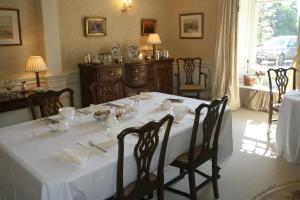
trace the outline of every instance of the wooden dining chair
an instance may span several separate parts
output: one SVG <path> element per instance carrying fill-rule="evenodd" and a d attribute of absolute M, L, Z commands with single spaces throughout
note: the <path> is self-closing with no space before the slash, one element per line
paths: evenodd
<path fill-rule="evenodd" d="M 120 79 L 113 81 L 106 81 L 101 83 L 97 82 L 93 82 L 90 86 L 90 90 L 92 94 L 93 104 L 98 104 L 107 102 L 123 98 L 125 97 L 124 92 L 124 81 Z"/>
<path fill-rule="evenodd" d="M 176 59 L 177 65 L 177 74 L 174 75 L 177 77 L 177 93 L 180 95 L 189 96 L 186 94 L 195 94 L 197 95 L 192 97 L 200 98 L 200 94 L 204 94 L 204 99 L 208 99 L 209 97 L 209 91 L 207 85 L 207 79 L 208 75 L 207 74 L 202 72 L 201 70 L 202 60 L 201 58 L 178 58 Z M 193 81 L 195 77 L 196 81 Z M 180 82 L 183 80 L 185 82 Z"/>
<path fill-rule="evenodd" d="M 163 186 L 164 188 L 164 167 L 165 155 L 169 136 L 171 127 L 174 117 L 171 115 L 167 115 L 158 121 L 152 121 L 139 128 L 128 128 L 124 130 L 117 136 L 118 140 L 118 150 L 117 173 L 117 190 L 116 199 L 121 200 L 139 200 L 150 194 L 155 190 L 157 190 L 157 200 L 164 200 Z M 138 140 L 134 148 L 134 155 L 137 172 L 136 177 L 137 180 L 125 187 L 124 186 L 123 178 L 124 174 L 124 138 L 129 134 L 133 134 L 137 136 Z M 158 159 L 157 174 L 151 173 L 152 159 L 159 145 L 159 141 L 162 141 Z M 159 133 L 161 127 L 165 127 L 164 133 Z"/>
<path fill-rule="evenodd" d="M 292 88 L 296 90 L 296 69 L 291 67 L 292 68 L 280 68 L 274 69 L 272 68 L 267 71 L 268 72 L 269 86 L 270 99 L 269 104 L 269 111 L 268 122 L 269 128 L 272 122 L 272 121 L 276 121 L 276 119 L 274 120 L 272 119 L 273 115 L 273 111 L 274 112 L 278 113 L 283 97 L 287 90 L 288 84 L 289 86 L 289 81 L 291 81 L 288 73 L 291 72 L 292 82 Z M 278 92 L 278 99 L 275 103 L 274 101 L 274 95 L 273 90 L 274 85 L 277 88 Z M 275 83 L 273 86 L 273 78 Z"/>
<path fill-rule="evenodd" d="M 59 108 L 65 107 L 64 106 L 62 102 L 63 97 L 61 96 L 67 95 L 67 96 L 69 100 L 69 105 L 73 107 L 74 107 L 74 92 L 71 88 L 66 88 L 59 91 L 57 91 L 49 90 L 45 92 L 34 93 L 30 95 L 29 95 L 28 99 L 32 116 L 33 119 L 37 119 L 37 114 L 34 108 L 35 105 L 38 105 L 40 111 L 40 115 L 42 118 L 58 114 L 59 112 Z"/>
<path fill-rule="evenodd" d="M 180 174 L 176 177 L 165 184 L 165 189 L 178 194 L 189 198 L 193 200 L 196 200 L 197 198 L 196 192 L 205 185 L 211 181 L 213 182 L 213 189 L 215 198 L 219 198 L 217 180 L 220 176 L 219 175 L 219 168 L 217 163 L 218 151 L 218 142 L 221 124 L 225 108 L 229 97 L 225 96 L 221 99 L 212 100 L 211 104 L 206 104 L 204 103 L 198 106 L 195 111 L 195 116 L 193 129 L 190 142 L 189 151 L 183 154 L 178 156 L 170 165 L 180 169 Z M 176 182 L 184 178 L 186 174 L 188 174 L 189 182 L 190 194 L 179 190 L 169 187 Z M 212 177 L 198 170 L 197 167 L 203 164 L 208 160 L 212 160 Z M 207 179 L 204 182 L 197 186 L 196 187 L 195 180 L 195 172 Z M 202 112 L 206 114 L 203 120 L 202 127 L 202 131 L 198 131 L 198 127 L 200 123 L 200 115 Z M 197 139 L 197 135 L 202 132 L 203 136 L 201 145 L 196 144 Z"/>
<path fill-rule="evenodd" d="M 152 92 L 154 91 L 153 84 L 152 82 L 148 82 L 148 83 L 142 85 L 134 86 L 126 84 L 125 85 L 125 96 L 128 97 L 133 96 L 139 94 L 143 92 Z"/>

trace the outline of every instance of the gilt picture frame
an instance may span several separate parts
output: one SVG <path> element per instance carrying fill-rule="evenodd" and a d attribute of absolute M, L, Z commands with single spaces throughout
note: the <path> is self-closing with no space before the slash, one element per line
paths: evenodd
<path fill-rule="evenodd" d="M 141 24 L 141 35 L 143 36 L 147 36 L 152 33 L 156 33 L 157 31 L 157 20 L 155 19 L 142 19 Z"/>
<path fill-rule="evenodd" d="M 203 39 L 204 35 L 204 14 L 202 13 L 188 13 L 184 14 L 180 14 L 179 16 L 180 34 L 180 38 L 183 39 Z"/>
<path fill-rule="evenodd" d="M 106 36 L 106 18 L 102 17 L 86 17 L 85 20 L 85 35 L 88 36 Z"/>
<path fill-rule="evenodd" d="M 0 46 L 20 45 L 22 45 L 21 30 L 20 22 L 19 9 L 5 8 L 0 8 Z"/>

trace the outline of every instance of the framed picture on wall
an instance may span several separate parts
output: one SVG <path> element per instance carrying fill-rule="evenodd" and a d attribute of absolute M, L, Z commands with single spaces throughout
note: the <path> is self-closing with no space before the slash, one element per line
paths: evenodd
<path fill-rule="evenodd" d="M 152 33 L 156 33 L 157 31 L 157 20 L 153 19 L 142 19 L 141 24 L 141 34 L 142 36 L 146 36 Z"/>
<path fill-rule="evenodd" d="M 21 33 L 19 11 L 18 9 L 0 8 L 0 46 L 15 45 L 20 45 L 22 44 Z"/>
<path fill-rule="evenodd" d="M 86 17 L 85 20 L 85 35 L 88 36 L 105 36 L 106 34 L 106 18 L 102 17 Z"/>
<path fill-rule="evenodd" d="M 204 14 L 202 13 L 189 13 L 187 14 L 181 14 L 179 15 L 180 31 L 180 38 L 183 39 L 203 39 L 203 35 L 204 19 Z"/>

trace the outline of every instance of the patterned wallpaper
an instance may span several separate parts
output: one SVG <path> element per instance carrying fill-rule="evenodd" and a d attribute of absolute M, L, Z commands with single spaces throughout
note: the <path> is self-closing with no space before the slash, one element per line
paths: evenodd
<path fill-rule="evenodd" d="M 141 18 L 153 18 L 158 20 L 158 31 L 161 36 L 162 43 L 161 47 L 165 46 L 168 29 L 166 28 L 168 21 L 166 16 L 167 12 L 165 11 L 167 0 L 133 0 L 133 8 L 126 13 L 121 13 L 121 0 L 64 0 L 58 2 L 59 15 L 60 21 L 60 32 L 62 51 L 62 60 L 63 72 L 65 72 L 77 70 L 77 64 L 84 61 L 84 56 L 86 49 L 90 54 L 95 55 L 100 52 L 109 52 L 113 45 L 120 44 L 123 51 L 127 46 L 136 45 L 140 46 L 144 44 L 146 38 L 141 36 Z M 84 37 L 84 16 L 99 16 L 106 17 L 107 21 L 107 36 Z"/>
<path fill-rule="evenodd" d="M 176 34 L 170 34 L 167 41 L 169 49 L 171 49 L 171 55 L 174 57 L 201 57 L 204 63 L 209 64 L 214 64 L 215 47 L 216 43 L 217 14 L 217 10 L 218 0 L 166 0 L 170 3 L 166 4 L 170 7 L 166 8 L 169 10 L 168 15 L 168 19 L 173 19 L 168 22 L 168 28 L 170 32 Z M 180 39 L 179 34 L 179 14 L 190 13 L 198 13 L 200 12 L 204 13 L 204 39 Z"/>
<path fill-rule="evenodd" d="M 22 38 L 22 46 L 0 46 L 0 80 L 16 79 L 23 78 L 30 78 L 35 76 L 34 73 L 25 72 L 25 68 L 28 57 L 32 55 L 41 55 L 45 60 L 44 38 L 41 8 L 41 4 L 40 0 L 0 0 L 0 7 L 5 8 L 14 8 L 19 9 Z"/>
<path fill-rule="evenodd" d="M 131 45 L 136 45 L 141 46 L 145 44 L 146 38 L 141 36 L 141 19 L 146 18 L 158 19 L 158 32 L 161 36 L 162 44 L 157 47 L 169 49 L 171 57 L 195 56 L 199 56 L 203 58 L 204 63 L 214 64 L 214 56 L 216 36 L 217 0 L 133 0 L 133 8 L 126 13 L 121 13 L 121 8 L 122 0 L 57 0 L 58 4 L 59 24 L 61 45 L 62 61 L 62 72 L 66 73 L 78 70 L 77 64 L 83 62 L 85 50 L 94 55 L 100 52 L 109 52 L 113 45 L 120 44 L 124 54 L 125 48 Z M 25 72 L 27 58 L 32 55 L 42 55 L 45 59 L 45 52 L 44 37 L 41 6 L 41 0 L 0 0 L 0 7 L 19 8 L 20 12 L 23 46 L 8 46 L 0 47 L 0 79 L 9 79 L 28 78 L 35 77 L 33 73 Z M 179 13 L 204 12 L 204 39 L 179 39 Z M 106 17 L 107 21 L 107 36 L 84 37 L 84 16 L 99 16 Z"/>

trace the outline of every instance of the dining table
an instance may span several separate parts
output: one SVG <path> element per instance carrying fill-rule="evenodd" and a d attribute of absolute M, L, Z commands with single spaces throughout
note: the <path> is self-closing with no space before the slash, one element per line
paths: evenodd
<path fill-rule="evenodd" d="M 276 141 L 278 154 L 283 156 L 288 162 L 295 163 L 300 163 L 300 125 L 299 121 L 300 117 L 300 90 L 296 89 L 288 92 L 284 95 L 280 106 L 277 125 L 276 132 Z"/>
<path fill-rule="evenodd" d="M 180 99 L 172 105 L 180 104 L 189 107 L 192 111 L 202 103 L 209 103 L 208 101 L 155 92 L 150 92 L 144 97 L 138 96 L 121 99 L 100 106 L 111 106 L 112 110 L 114 105 L 126 105 L 139 100 L 138 109 L 135 114 L 122 118 L 115 127 L 108 127 L 108 120 L 95 120 L 93 113 L 99 104 L 77 110 L 74 119 L 68 121 L 70 128 L 66 131 L 57 131 L 56 124 L 48 123 L 41 119 L 34 120 L 6 127 L 0 129 L 0 200 L 96 200 L 106 199 L 114 195 L 116 191 L 118 146 L 116 139 L 117 132 L 129 127 L 139 127 L 153 120 L 158 120 L 167 114 L 173 114 L 172 109 L 168 110 L 162 107 L 162 102 L 166 99 Z M 189 111 L 181 121 L 172 124 L 166 152 L 165 165 L 169 164 L 179 155 L 188 151 L 195 113 Z M 225 110 L 220 131 L 219 144 L 219 164 L 225 163 L 233 152 L 232 130 L 232 114 L 228 105 Z M 125 140 L 124 163 L 124 185 L 131 183 L 136 178 L 136 166 L 133 152 L 134 146 L 138 140 L 137 135 L 128 135 Z M 160 137 L 159 145 L 154 155 L 151 170 L 156 171 L 162 137 Z M 201 144 L 202 138 L 202 128 L 199 128 L 199 136 L 196 143 Z M 59 114 L 49 118 L 58 121 L 64 120 Z M 205 113 L 201 113 L 200 118 L 200 125 L 203 121 Z M 91 141 L 98 149 L 90 146 Z"/>

